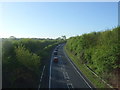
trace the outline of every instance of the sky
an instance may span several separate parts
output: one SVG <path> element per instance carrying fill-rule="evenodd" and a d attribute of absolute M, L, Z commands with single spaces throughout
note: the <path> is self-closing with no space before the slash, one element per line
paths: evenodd
<path fill-rule="evenodd" d="M 118 3 L 116 2 L 5 2 L 1 2 L 0 5 L 0 37 L 5 38 L 9 38 L 10 36 L 14 36 L 18 38 L 55 38 L 60 37 L 64 35 L 68 38 L 74 36 L 81 35 L 85 33 L 89 33 L 94 31 L 98 32 L 99 31 L 103 31 L 107 29 L 111 29 L 117 26 L 118 24 Z"/>

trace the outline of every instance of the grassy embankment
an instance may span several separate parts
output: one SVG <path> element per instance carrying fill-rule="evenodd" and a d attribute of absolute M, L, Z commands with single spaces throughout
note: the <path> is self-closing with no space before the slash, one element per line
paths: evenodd
<path fill-rule="evenodd" d="M 65 48 L 65 50 L 70 58 L 71 58 L 76 65 L 83 73 L 94 85 L 97 88 L 110 88 L 110 87 L 101 81 L 100 77 L 101 78 L 107 82 L 107 83 L 116 88 L 119 88 L 119 84 L 120 78 L 117 76 L 119 76 L 120 64 L 119 58 L 120 56 L 120 43 L 118 39 L 118 34 L 120 30 L 120 27 L 118 27 L 111 30 L 109 30 L 102 32 L 94 32 L 86 34 L 84 34 L 80 36 L 72 37 L 68 39 Z M 91 71 L 86 68 L 88 67 L 96 73 L 100 78 L 95 76 L 95 75 L 91 73 Z"/>

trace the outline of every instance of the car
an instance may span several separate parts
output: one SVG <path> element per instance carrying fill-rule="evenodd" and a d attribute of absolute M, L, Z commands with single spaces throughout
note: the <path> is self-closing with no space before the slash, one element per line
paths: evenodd
<path fill-rule="evenodd" d="M 54 57 L 53 61 L 56 63 L 58 62 L 58 57 Z"/>
<path fill-rule="evenodd" d="M 58 54 L 57 51 L 54 51 L 54 55 L 57 55 Z"/>
<path fill-rule="evenodd" d="M 55 49 L 55 51 L 58 51 L 58 49 Z"/>
<path fill-rule="evenodd" d="M 56 46 L 56 49 L 59 49 L 60 46 L 58 46 L 60 45 Z"/>

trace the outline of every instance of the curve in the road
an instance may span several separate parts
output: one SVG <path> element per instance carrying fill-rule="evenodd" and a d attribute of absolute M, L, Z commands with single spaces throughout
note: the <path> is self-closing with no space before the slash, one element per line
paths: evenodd
<path fill-rule="evenodd" d="M 63 48 L 64 45 L 62 43 L 61 46 L 60 44 L 58 48 L 57 46 L 58 50 L 58 56 L 57 54 L 58 58 L 58 61 L 59 59 L 58 63 L 55 63 L 53 62 L 54 54 L 52 53 L 50 65 L 50 69 L 49 82 L 49 88 L 88 88 L 92 89 L 92 88 L 88 81 L 82 76 L 81 72 L 77 70 L 77 68 L 74 64 L 69 58 L 66 54 Z M 57 48 L 53 49 L 56 50 L 56 49 Z"/>

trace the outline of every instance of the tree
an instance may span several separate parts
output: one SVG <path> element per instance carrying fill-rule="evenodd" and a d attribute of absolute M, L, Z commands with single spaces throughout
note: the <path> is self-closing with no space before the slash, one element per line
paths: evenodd
<path fill-rule="evenodd" d="M 8 38 L 12 39 L 16 39 L 16 37 L 15 36 L 11 36 Z"/>
<path fill-rule="evenodd" d="M 66 36 L 64 35 L 65 36 L 61 36 L 63 40 L 66 40 Z"/>
<path fill-rule="evenodd" d="M 39 71 L 40 61 L 40 56 L 38 56 L 34 53 L 32 53 L 23 46 L 21 45 L 16 48 L 15 49 L 17 60 L 23 64 L 24 65 L 31 70 L 35 71 Z"/>

